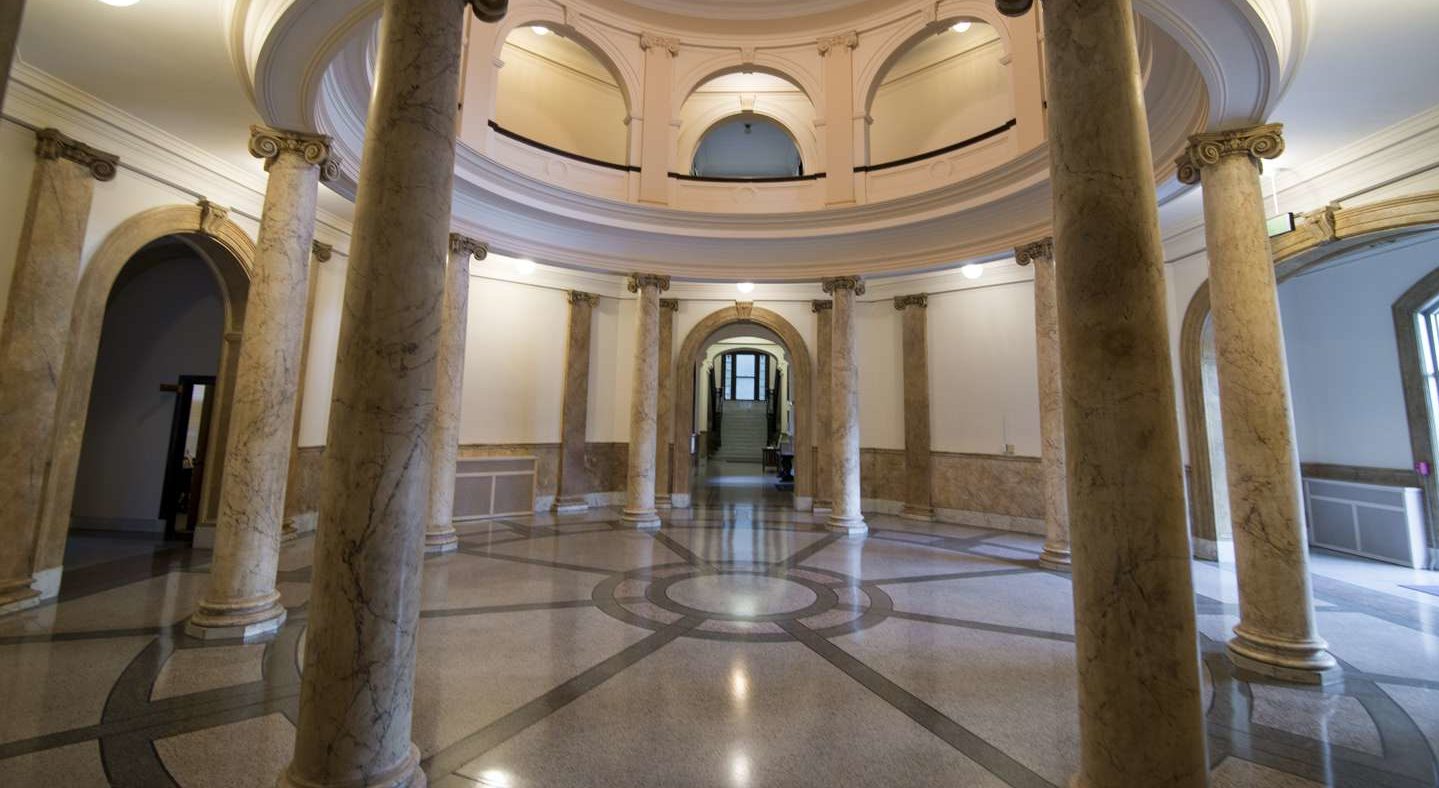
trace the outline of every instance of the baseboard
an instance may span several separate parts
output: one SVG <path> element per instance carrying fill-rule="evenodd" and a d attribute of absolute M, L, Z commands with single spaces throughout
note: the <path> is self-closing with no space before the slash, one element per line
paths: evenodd
<path fill-rule="evenodd" d="M 933 520 L 937 522 L 1043 536 L 1047 533 L 1044 519 L 1001 514 L 935 507 Z M 884 499 L 862 499 L 861 506 L 863 512 L 899 516 L 905 507 L 902 502 Z"/>
<path fill-rule="evenodd" d="M 84 517 L 76 516 L 71 518 L 70 528 L 74 530 L 127 532 L 132 533 L 161 534 L 165 532 L 165 521 L 157 518 L 90 517 Z"/>

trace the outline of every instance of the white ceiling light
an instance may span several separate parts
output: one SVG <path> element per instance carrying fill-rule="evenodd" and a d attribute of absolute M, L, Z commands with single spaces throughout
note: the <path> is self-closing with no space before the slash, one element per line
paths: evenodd
<path fill-rule="evenodd" d="M 956 33 L 963 33 L 968 31 L 972 26 L 972 21 L 964 20 L 953 25 L 950 29 Z"/>
<path fill-rule="evenodd" d="M 537 36 L 543 36 L 548 35 L 551 31 L 546 27 L 542 25 L 534 25 L 529 28 L 533 34 Z"/>
<path fill-rule="evenodd" d="M 111 6 L 120 7 L 125 7 L 134 5 L 140 1 L 138 0 L 100 0 L 101 2 Z"/>
<path fill-rule="evenodd" d="M 960 270 L 963 276 L 968 279 L 973 280 L 979 279 L 984 274 L 984 265 L 975 263 L 963 266 Z"/>
<path fill-rule="evenodd" d="M 528 275 L 532 274 L 536 271 L 537 267 L 536 263 L 527 259 L 516 259 L 513 264 L 514 270 L 521 275 Z"/>
<path fill-rule="evenodd" d="M 738 291 L 743 294 L 750 294 L 755 288 L 755 284 L 752 282 L 741 282 L 736 285 Z"/>

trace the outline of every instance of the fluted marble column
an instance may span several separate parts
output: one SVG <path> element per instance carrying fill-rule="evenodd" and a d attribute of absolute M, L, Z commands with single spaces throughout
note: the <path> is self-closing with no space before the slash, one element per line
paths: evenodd
<path fill-rule="evenodd" d="M 276 580 L 306 312 L 309 259 L 311 255 L 318 186 L 323 174 L 337 172 L 326 137 L 252 126 L 249 150 L 264 161 L 269 177 L 257 244 L 255 271 L 249 286 L 244 329 L 237 371 L 209 588 L 185 627 L 192 637 L 253 639 L 274 634 L 286 619 Z"/>
<path fill-rule="evenodd" d="M 1274 159 L 1283 152 L 1282 125 L 1276 124 L 1193 136 L 1180 163 L 1180 180 L 1190 184 L 1202 182 L 1219 391 L 1239 592 L 1240 621 L 1227 648 L 1236 666 L 1275 678 L 1306 683 L 1322 683 L 1337 677 L 1336 663 L 1317 631 L 1312 597 L 1300 475 L 1274 269 L 1260 181 L 1261 159 Z"/>
<path fill-rule="evenodd" d="M 832 429 L 832 328 L 833 300 L 813 300 L 811 304 L 812 311 L 816 316 L 816 348 L 818 360 L 814 401 L 818 405 L 815 419 L 817 431 L 815 460 L 816 470 L 815 479 L 814 510 L 828 512 L 833 506 L 833 457 L 834 443 Z"/>
<path fill-rule="evenodd" d="M 678 451 L 678 447 L 674 447 L 674 414 L 673 345 L 674 319 L 680 304 L 677 299 L 660 299 L 659 350 L 658 415 L 656 458 L 656 506 L 659 510 L 672 508 L 671 491 L 672 465 L 672 452 Z"/>
<path fill-rule="evenodd" d="M 36 160 L 0 338 L 0 614 L 38 604 L 40 591 L 33 587 L 32 556 L 37 538 L 43 489 L 53 437 L 59 373 L 63 365 L 80 271 L 82 250 L 96 181 L 114 179 L 119 158 L 95 150 L 50 128 L 37 132 Z"/>
<path fill-rule="evenodd" d="M 1016 260 L 1020 266 L 1034 264 L 1035 321 L 1037 345 L 1037 363 L 1042 447 L 1041 460 L 1045 506 L 1046 537 L 1039 560 L 1045 567 L 1067 571 L 1071 565 L 1063 409 L 1059 317 L 1055 275 L 1054 244 L 1051 238 L 1016 248 Z"/>
<path fill-rule="evenodd" d="M 1082 760 L 1076 784 L 1096 788 L 1202 788 L 1208 779 L 1188 535 L 1168 335 L 1162 247 L 1158 225 L 1154 175 L 1130 0 L 1048 0 L 1041 4 L 1048 75 L 1050 140 L 1057 273 L 1070 517 Z"/>
<path fill-rule="evenodd" d="M 831 337 L 831 382 L 832 488 L 833 503 L 825 525 L 831 530 L 851 534 L 862 534 L 868 531 L 861 510 L 860 448 L 857 349 L 854 321 L 855 298 L 865 292 L 865 285 L 857 276 L 823 279 L 822 288 L 833 297 Z"/>
<path fill-rule="evenodd" d="M 422 555 L 428 491 L 436 369 L 452 200 L 459 74 L 466 4 L 491 23 L 504 16 L 503 0 L 383 0 L 378 61 L 359 179 L 325 464 L 294 757 L 280 781 L 284 786 L 424 786 L 411 728 Z"/>
<path fill-rule="evenodd" d="M 620 519 L 638 528 L 657 528 L 661 523 L 655 508 L 655 496 L 659 355 L 660 293 L 669 288 L 669 277 L 645 274 L 634 274 L 629 279 L 628 290 L 638 293 L 637 323 L 629 439 L 626 502 Z"/>
<path fill-rule="evenodd" d="M 458 453 L 468 315 L 468 299 L 471 259 L 484 260 L 488 253 L 488 245 L 458 234 L 451 234 L 439 343 L 430 487 L 429 510 L 426 520 L 425 549 L 427 553 L 451 552 L 458 548 L 458 538 L 453 523 L 454 499 Z"/>
<path fill-rule="evenodd" d="M 895 297 L 893 306 L 902 313 L 902 341 L 906 462 L 906 499 L 900 516 L 906 519 L 928 521 L 934 518 L 930 475 L 931 463 L 931 437 L 927 342 L 927 294 Z"/>
<path fill-rule="evenodd" d="M 306 378 L 315 307 L 316 286 L 319 263 L 329 262 L 333 255 L 333 246 L 316 240 L 312 242 L 312 262 L 308 274 L 306 313 L 303 330 L 298 378 L 299 382 L 295 403 L 295 413 L 291 435 L 291 446 L 286 487 L 282 532 L 283 538 L 290 538 L 298 534 L 299 528 L 295 519 L 305 513 L 300 511 L 299 491 L 300 485 L 299 440 L 302 414 L 307 391 Z M 306 530 L 313 530 L 312 521 Z"/>
<path fill-rule="evenodd" d="M 584 511 L 587 507 L 586 495 L 589 490 L 589 477 L 585 466 L 587 416 L 593 308 L 598 304 L 599 296 L 579 291 L 569 291 L 570 313 L 561 420 L 561 440 L 557 494 L 554 504 L 555 511 L 562 513 Z"/>

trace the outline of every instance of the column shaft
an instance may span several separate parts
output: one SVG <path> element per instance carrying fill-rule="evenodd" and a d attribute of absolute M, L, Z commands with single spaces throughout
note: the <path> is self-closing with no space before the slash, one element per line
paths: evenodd
<path fill-rule="evenodd" d="M 330 261 L 333 253 L 332 246 L 315 240 L 312 244 L 312 260 L 309 270 L 306 289 L 307 293 L 298 378 L 298 385 L 295 402 L 295 413 L 291 435 L 291 447 L 286 486 L 282 532 L 284 538 L 291 538 L 301 532 L 295 518 L 312 513 L 300 511 L 299 492 L 301 488 L 300 478 L 299 445 L 301 421 L 307 389 L 306 379 L 314 316 L 319 263 Z M 313 518 L 306 518 L 312 520 L 304 530 L 313 530 Z"/>
<path fill-rule="evenodd" d="M 931 437 L 927 342 L 927 295 L 895 297 L 895 306 L 902 314 L 902 340 L 906 465 L 906 495 L 901 516 L 907 519 L 926 521 L 933 520 L 931 473 Z"/>
<path fill-rule="evenodd" d="M 1337 677 L 1336 664 L 1317 632 L 1310 581 L 1307 538 L 1274 265 L 1265 220 L 1258 160 L 1277 157 L 1283 149 L 1282 126 L 1270 126 L 1195 136 L 1181 166 L 1181 179 L 1192 184 L 1202 179 L 1210 286 L 1224 446 L 1239 589 L 1240 620 L 1228 645 L 1231 658 L 1239 667 L 1276 678 L 1317 684 Z"/>
<path fill-rule="evenodd" d="M 422 786 L 419 753 L 410 736 L 425 513 L 427 509 L 436 369 L 452 196 L 458 88 L 464 20 L 461 0 L 384 0 L 379 55 L 359 180 L 321 498 L 296 742 L 293 759 L 280 783 L 291 786 Z M 498 9 L 486 0 L 468 2 L 492 22 Z"/>
<path fill-rule="evenodd" d="M 857 277 L 840 277 L 824 280 L 823 287 L 833 297 L 831 398 L 832 468 L 833 504 L 826 524 L 830 530 L 852 534 L 864 534 L 867 530 L 861 510 L 860 444 L 858 374 L 854 320 L 855 297 L 864 293 L 864 284 Z"/>
<path fill-rule="evenodd" d="M 488 249 L 484 244 L 457 234 L 451 234 L 438 357 L 429 505 L 426 521 L 425 550 L 429 553 L 451 552 L 458 548 L 458 539 L 453 523 L 454 501 L 459 442 L 468 319 L 468 299 L 471 259 L 485 259 Z"/>
<path fill-rule="evenodd" d="M 660 509 L 671 508 L 672 453 L 679 450 L 674 445 L 675 423 L 674 415 L 675 401 L 675 392 L 673 368 L 673 346 L 674 320 L 678 307 L 678 301 L 673 299 L 660 299 L 658 413 L 656 460 L 656 506 Z"/>
<path fill-rule="evenodd" d="M 251 135 L 250 152 L 267 160 L 268 182 L 257 245 L 255 268 L 250 284 L 227 442 L 227 452 L 209 588 L 185 628 L 188 635 L 204 638 L 256 638 L 276 633 L 286 617 L 275 587 L 306 312 L 309 257 L 312 253 L 315 211 L 322 166 L 335 166 L 329 159 L 328 139 L 255 127 Z"/>
<path fill-rule="evenodd" d="M 1101 788 L 1205 786 L 1208 778 L 1187 529 L 1165 305 L 1166 299 L 1152 160 L 1136 48 L 1131 0 L 1049 0 L 1042 4 L 1050 100 L 1049 111 L 1056 256 L 1065 262 L 1057 268 L 1060 335 L 1065 356 L 1062 379 L 1072 542 L 1081 743 L 1080 785 Z"/>
<path fill-rule="evenodd" d="M 586 495 L 590 485 L 585 463 L 587 416 L 593 307 L 598 304 L 598 296 L 578 291 L 570 291 L 568 295 L 570 304 L 569 325 L 561 420 L 561 440 L 558 483 L 554 509 L 559 512 L 584 511 L 587 507 Z"/>
<path fill-rule="evenodd" d="M 36 160 L 0 338 L 0 614 L 38 604 L 40 591 L 33 587 L 33 555 L 38 535 L 44 484 L 51 458 L 59 376 L 65 357 L 95 181 L 113 179 L 117 158 L 86 147 L 49 128 L 37 133 Z"/>
<path fill-rule="evenodd" d="M 811 305 L 816 317 L 817 383 L 813 400 L 816 404 L 815 481 L 814 510 L 829 511 L 833 504 L 833 460 L 834 454 L 832 392 L 832 330 L 833 300 L 814 300 Z"/>
<path fill-rule="evenodd" d="M 1071 558 L 1063 412 L 1063 395 L 1057 285 L 1052 238 L 1016 249 L 1016 258 L 1020 265 L 1034 264 L 1035 317 L 1041 436 L 1042 443 L 1041 462 L 1045 503 L 1046 538 L 1039 561 L 1051 569 L 1069 570 Z"/>
<path fill-rule="evenodd" d="M 637 274 L 630 277 L 629 290 L 638 293 L 637 323 L 628 454 L 626 504 L 622 513 L 622 520 L 640 528 L 659 527 L 660 521 L 655 509 L 655 472 L 657 429 L 659 355 L 660 292 L 668 287 L 668 277 Z"/>

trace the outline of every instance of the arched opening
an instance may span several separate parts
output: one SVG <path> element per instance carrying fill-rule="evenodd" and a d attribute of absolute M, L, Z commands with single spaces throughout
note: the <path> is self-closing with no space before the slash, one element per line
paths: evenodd
<path fill-rule="evenodd" d="M 613 165 L 629 164 L 628 100 L 614 69 L 596 54 L 597 50 L 571 30 L 545 23 L 514 27 L 503 44 L 498 78 L 494 122 L 503 132 L 563 153 Z"/>
<path fill-rule="evenodd" d="M 750 112 L 744 112 L 716 123 L 704 133 L 694 155 L 690 170 L 692 176 L 710 178 L 775 178 L 798 177 L 804 175 L 804 165 L 798 146 L 787 130 L 772 119 Z"/>
<path fill-rule="evenodd" d="M 867 98 L 869 162 L 876 166 L 943 151 L 1006 126 L 1015 116 L 1004 42 L 995 28 L 976 19 L 958 18 L 930 28 L 897 49 L 881 69 Z"/>
<path fill-rule="evenodd" d="M 782 74 L 765 70 L 727 71 L 703 80 L 686 96 L 679 110 L 680 124 L 677 156 L 682 172 L 690 176 L 714 178 L 793 178 L 818 171 L 818 139 L 814 128 L 815 108 L 809 96 L 797 83 Z"/>

